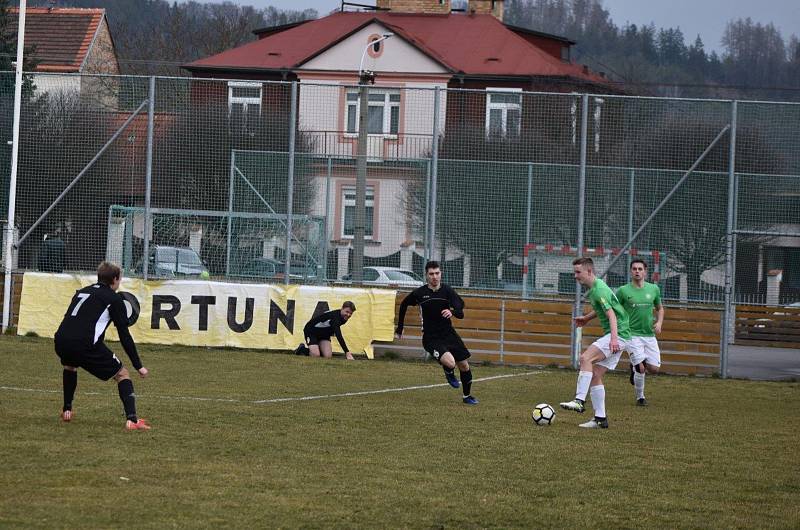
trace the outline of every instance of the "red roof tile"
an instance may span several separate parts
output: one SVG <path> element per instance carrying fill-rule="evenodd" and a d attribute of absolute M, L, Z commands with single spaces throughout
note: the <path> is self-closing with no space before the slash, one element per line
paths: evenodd
<path fill-rule="evenodd" d="M 303 64 L 370 23 L 377 22 L 407 41 L 451 72 L 469 75 L 517 76 L 567 76 L 595 82 L 606 82 L 603 78 L 587 72 L 580 66 L 565 62 L 547 53 L 531 43 L 491 15 L 474 15 L 452 14 L 448 15 L 377 12 L 340 12 L 273 33 L 268 33 L 259 40 L 191 63 L 185 67 L 190 70 L 216 69 L 289 70 L 302 68 Z"/>
<path fill-rule="evenodd" d="M 30 7 L 26 9 L 25 47 L 35 46 L 33 56 L 39 61 L 35 71 L 50 72 L 79 72 L 89 51 L 95 35 L 105 13 L 105 9 L 57 8 L 40 8 Z M 18 21 L 19 8 L 12 8 L 10 28 L 12 32 L 16 33 Z"/>

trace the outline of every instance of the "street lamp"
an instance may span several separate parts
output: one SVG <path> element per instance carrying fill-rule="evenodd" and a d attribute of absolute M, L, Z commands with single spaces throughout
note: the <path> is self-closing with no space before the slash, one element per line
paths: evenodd
<path fill-rule="evenodd" d="M 371 71 L 364 71 L 363 66 L 365 57 L 370 47 L 378 51 L 380 43 L 393 36 L 391 33 L 387 33 L 367 44 L 362 53 L 358 74 L 359 80 L 359 119 L 358 124 L 356 192 L 353 239 L 353 251 L 352 278 L 355 283 L 360 283 L 363 279 L 363 265 L 365 232 L 367 155 L 368 127 L 368 84 L 374 84 L 375 73 Z"/>

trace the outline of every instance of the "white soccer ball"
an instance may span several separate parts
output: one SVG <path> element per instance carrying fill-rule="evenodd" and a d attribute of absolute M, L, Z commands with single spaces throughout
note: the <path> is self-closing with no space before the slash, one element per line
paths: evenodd
<path fill-rule="evenodd" d="M 536 405 L 532 412 L 532 418 L 535 424 L 539 426 L 545 426 L 549 425 L 554 421 L 555 415 L 555 410 L 548 404 L 543 403 Z"/>

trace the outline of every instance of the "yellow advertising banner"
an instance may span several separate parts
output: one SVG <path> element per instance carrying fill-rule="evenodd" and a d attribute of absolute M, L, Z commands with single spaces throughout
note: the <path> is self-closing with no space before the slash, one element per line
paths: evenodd
<path fill-rule="evenodd" d="M 396 292 L 388 290 L 296 285 L 241 284 L 199 280 L 169 281 L 145 281 L 134 278 L 124 278 L 119 291 L 126 301 L 131 333 L 137 343 L 172 344 L 294 350 L 304 339 L 302 326 L 316 314 L 338 308 L 347 300 L 353 301 L 357 310 L 341 331 L 352 353 L 362 352 L 372 359 L 372 341 L 392 341 Z M 76 290 L 96 282 L 96 276 L 84 275 L 25 273 L 19 312 L 18 334 L 33 332 L 44 337 L 53 337 Z M 112 324 L 105 336 L 111 340 L 118 340 Z M 334 337 L 332 344 L 335 351 L 342 351 Z"/>

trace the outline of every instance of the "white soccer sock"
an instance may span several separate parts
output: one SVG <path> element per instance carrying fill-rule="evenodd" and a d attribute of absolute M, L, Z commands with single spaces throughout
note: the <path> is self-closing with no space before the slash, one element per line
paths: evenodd
<path fill-rule="evenodd" d="M 594 410 L 595 417 L 604 418 L 606 417 L 605 404 L 605 390 L 604 385 L 597 385 L 590 388 L 592 406 Z"/>
<path fill-rule="evenodd" d="M 634 384 L 636 399 L 640 399 L 644 398 L 645 377 L 645 373 L 634 372 Z"/>
<path fill-rule="evenodd" d="M 579 400 L 585 401 L 588 392 L 592 377 L 592 372 L 584 371 L 579 371 L 577 382 L 576 395 L 576 399 L 581 399 Z"/>

